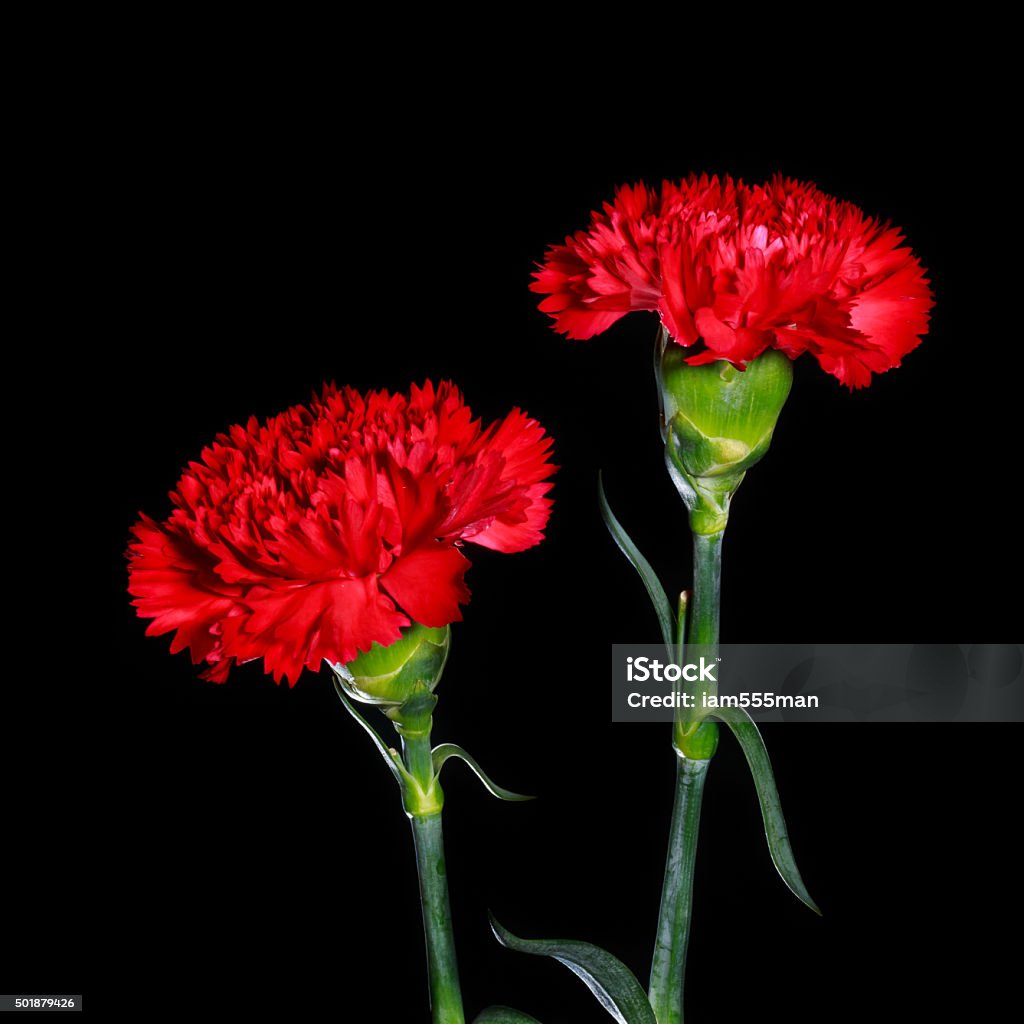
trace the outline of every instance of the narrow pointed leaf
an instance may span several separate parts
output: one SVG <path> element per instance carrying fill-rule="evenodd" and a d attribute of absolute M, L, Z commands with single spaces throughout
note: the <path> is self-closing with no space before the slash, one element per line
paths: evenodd
<path fill-rule="evenodd" d="M 605 493 L 601 474 L 599 474 L 598 487 L 599 501 L 602 517 L 607 528 L 620 549 L 641 577 L 656 613 L 666 648 L 671 652 L 673 645 L 673 614 L 665 591 L 655 571 L 638 549 L 612 512 Z"/>
<path fill-rule="evenodd" d="M 432 752 L 433 772 L 437 775 L 446 761 L 453 757 L 460 759 L 466 763 L 477 776 L 488 791 L 497 798 L 507 801 L 526 801 L 534 799 L 534 797 L 513 792 L 498 786 L 483 772 L 476 760 L 458 745 L 450 743 L 438 745 Z"/>
<path fill-rule="evenodd" d="M 493 1006 L 485 1009 L 474 1019 L 473 1024 L 541 1024 L 537 1019 L 525 1013 L 503 1006 Z"/>
<path fill-rule="evenodd" d="M 770 759 L 762 737 L 754 721 L 743 709 L 724 709 L 717 715 L 731 730 L 741 747 L 753 776 L 762 814 L 771 857 L 784 882 L 803 903 L 820 915 L 821 912 L 809 894 L 798 870 L 792 850 Z"/>
<path fill-rule="evenodd" d="M 678 605 L 676 632 L 676 663 L 682 667 L 685 661 L 686 641 L 686 625 L 690 594 L 685 590 L 680 593 Z"/>
<path fill-rule="evenodd" d="M 628 967 L 611 954 L 593 944 L 571 940 L 523 940 L 506 931 L 491 915 L 490 920 L 493 931 L 501 944 L 515 951 L 551 957 L 562 963 L 581 979 L 605 1010 L 620 1024 L 658 1024 L 644 991 Z"/>
<path fill-rule="evenodd" d="M 359 713 L 345 694 L 338 681 L 337 675 L 332 671 L 332 681 L 340 701 L 346 709 L 367 733 L 383 758 L 400 786 L 403 784 L 403 777 L 406 773 L 398 761 L 398 755 L 392 753 L 374 729 Z"/>

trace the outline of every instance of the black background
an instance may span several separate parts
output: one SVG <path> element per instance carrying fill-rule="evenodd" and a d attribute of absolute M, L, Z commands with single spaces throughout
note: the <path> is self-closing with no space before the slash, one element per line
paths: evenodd
<path fill-rule="evenodd" d="M 742 485 L 725 544 L 723 641 L 1011 639 L 1020 616 L 1017 508 L 1005 491 L 1019 469 L 1015 294 L 999 191 L 1003 160 L 990 106 L 919 100 L 943 76 L 919 66 L 900 71 L 897 95 L 825 97 L 821 112 L 749 91 L 746 107 L 703 92 L 699 103 L 609 103 L 597 92 L 478 96 L 478 81 L 413 83 L 393 105 L 365 88 L 311 108 L 318 82 L 289 92 L 227 77 L 194 84 L 187 75 L 107 93 L 102 131 L 83 131 L 72 148 L 81 174 L 68 195 L 68 261 L 84 273 L 79 355 L 61 364 L 71 404 L 97 432 L 86 440 L 57 406 L 53 450 L 83 471 L 83 485 L 54 499 L 64 575 L 46 616 L 94 623 L 73 651 L 44 630 L 25 675 L 25 726 L 4 738 L 10 830 L 6 831 L 2 989 L 84 991 L 90 1012 L 120 1007 L 124 990 L 153 994 L 180 1016 L 198 995 L 223 1010 L 260 1006 L 274 1019 L 425 1021 L 426 993 L 410 837 L 391 778 L 321 676 L 280 688 L 250 664 L 220 687 L 205 683 L 164 638 L 147 639 L 127 600 L 123 550 L 137 510 L 163 516 L 180 467 L 225 425 L 302 401 L 326 379 L 370 389 L 450 376 L 488 420 L 520 404 L 556 438 L 556 505 L 544 545 L 515 557 L 472 549 L 472 593 L 440 691 L 434 739 L 464 744 L 500 784 L 540 796 L 530 805 L 498 804 L 455 763 L 445 773 L 449 873 L 467 1011 L 503 1001 L 553 1024 L 609 1019 L 563 966 L 501 950 L 487 930 L 487 908 L 522 936 L 586 938 L 615 952 L 646 982 L 674 775 L 667 727 L 611 725 L 606 702 L 608 643 L 652 638 L 655 623 L 639 582 L 602 529 L 594 493 L 600 467 L 615 510 L 673 591 L 686 584 L 690 566 L 686 520 L 662 468 L 649 359 L 655 319 L 636 314 L 590 343 L 555 336 L 526 288 L 533 262 L 624 182 L 708 169 L 760 180 L 781 168 L 901 225 L 932 274 L 937 301 L 931 334 L 901 367 L 852 395 L 804 358 L 769 455 Z M 1017 891 L 1021 859 L 1006 834 L 1018 797 L 1017 727 L 766 726 L 798 863 L 826 916 L 818 920 L 786 891 L 768 859 L 752 785 L 735 746 L 725 737 L 708 778 L 687 999 L 692 1020 L 956 1019 L 965 1005 L 982 1015 L 1006 979 L 993 933 Z M 83 577 L 72 566 L 96 555 L 100 570 Z M 357 991 L 376 1009 L 350 1010 Z M 70 121 L 88 120 L 69 98 Z"/>

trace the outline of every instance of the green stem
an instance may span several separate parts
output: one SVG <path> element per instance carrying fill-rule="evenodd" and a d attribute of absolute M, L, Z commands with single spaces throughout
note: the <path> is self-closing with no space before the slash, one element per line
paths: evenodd
<path fill-rule="evenodd" d="M 678 757 L 676 790 L 655 949 L 652 963 L 649 996 L 658 1024 L 683 1024 L 683 988 L 692 906 L 693 881 L 703 789 L 709 764 L 717 745 L 718 726 L 714 722 L 680 716 L 675 723 L 675 746 Z M 689 637 L 685 638 L 680 626 L 679 646 L 688 639 L 685 658 L 689 661 L 702 656 L 710 660 L 717 656 L 719 638 L 722 531 L 711 535 L 694 534 L 694 590 L 691 608 Z"/>
<path fill-rule="evenodd" d="M 424 816 L 411 816 L 419 880 L 426 945 L 433 1024 L 464 1024 L 464 1014 L 458 974 L 446 875 L 441 812 Z"/>
<path fill-rule="evenodd" d="M 663 887 L 661 908 L 650 982 L 650 1000 L 659 1024 L 679 1024 L 683 1021 L 682 991 L 692 906 L 692 885 L 697 846 L 702 797 L 709 760 L 694 760 L 679 754 L 677 761 L 677 783 Z"/>
<path fill-rule="evenodd" d="M 694 561 L 695 583 L 690 629 L 690 643 L 700 648 L 705 657 L 715 657 L 718 648 L 720 617 L 720 584 L 723 531 L 708 535 L 694 534 Z"/>
<path fill-rule="evenodd" d="M 689 633 L 685 638 L 680 623 L 678 644 L 685 657 L 686 662 L 697 663 L 702 659 L 709 663 L 714 662 L 719 653 L 720 586 L 723 531 L 708 535 L 694 533 L 694 590 L 690 608 Z M 687 686 L 687 693 L 692 699 L 692 712 L 681 708 L 676 716 L 674 744 L 678 752 L 692 759 L 710 759 L 717 745 L 718 725 L 707 719 L 703 706 L 703 698 L 706 692 L 714 692 L 714 684 L 694 683 Z"/>
<path fill-rule="evenodd" d="M 416 802 L 407 794 L 406 806 L 412 825 L 424 928 L 433 1023 L 438 1024 L 465 1024 L 458 972 L 446 873 L 441 810 L 443 795 L 433 772 L 429 728 L 425 731 L 402 730 L 404 760 L 408 771 L 422 792 L 430 795 L 431 799 L 419 801 L 420 811 L 415 810 Z"/>

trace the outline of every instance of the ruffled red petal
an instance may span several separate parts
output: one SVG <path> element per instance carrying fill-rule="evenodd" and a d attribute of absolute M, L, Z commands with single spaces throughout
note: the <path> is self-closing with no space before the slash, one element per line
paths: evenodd
<path fill-rule="evenodd" d="M 194 664 L 218 659 L 221 646 L 219 623 L 240 610 L 241 588 L 225 583 L 215 572 L 215 561 L 186 534 L 180 534 L 144 515 L 131 530 L 136 539 L 128 548 L 132 564 L 129 587 L 140 617 L 152 619 L 146 630 L 147 635 L 159 635 L 175 631 L 171 646 L 172 654 L 189 647 Z"/>
<path fill-rule="evenodd" d="M 355 658 L 359 651 L 369 650 L 374 642 L 386 645 L 399 639 L 401 628 L 410 624 L 409 618 L 398 611 L 391 600 L 380 592 L 376 576 L 278 587 L 255 587 L 246 596 L 250 614 L 225 622 L 224 652 L 240 662 L 262 658 L 266 669 L 278 683 L 284 678 L 294 685 L 305 666 L 316 671 L 323 659 L 345 663 Z"/>
<path fill-rule="evenodd" d="M 460 604 L 469 600 L 469 591 L 464 582 L 464 575 L 470 564 L 456 547 L 434 541 L 417 549 L 405 557 L 395 562 L 381 578 L 381 584 L 414 621 L 430 627 L 439 627 L 461 619 Z"/>

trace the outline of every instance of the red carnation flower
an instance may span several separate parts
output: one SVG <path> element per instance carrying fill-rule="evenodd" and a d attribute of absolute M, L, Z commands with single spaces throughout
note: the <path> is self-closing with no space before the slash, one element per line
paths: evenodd
<path fill-rule="evenodd" d="M 664 182 L 660 193 L 642 184 L 620 188 L 613 202 L 592 214 L 590 227 L 549 250 L 530 289 L 548 296 L 539 307 L 552 316 L 556 328 L 572 338 L 591 338 L 634 309 L 656 311 L 673 340 L 687 348 L 703 340 L 704 348 L 688 360 L 692 365 L 724 358 L 741 367 L 771 346 L 794 358 L 809 351 L 827 371 L 852 388 L 869 384 L 872 374 L 894 367 L 925 335 L 933 301 L 925 270 L 907 247 L 899 230 L 870 218 L 853 205 L 824 194 L 813 185 L 779 177 L 763 185 L 749 186 L 734 180 L 692 176 L 679 184 Z"/>
<path fill-rule="evenodd" d="M 294 685 L 304 666 L 315 671 L 323 660 L 346 663 L 376 643 L 390 645 L 412 621 L 438 628 L 461 618 L 459 606 L 470 597 L 463 578 L 470 563 L 460 549 L 463 540 L 505 552 L 521 551 L 541 541 L 550 512 L 551 441 L 537 422 L 516 408 L 502 421 L 482 429 L 452 383 L 427 384 L 404 395 L 328 387 L 306 407 L 297 406 L 260 424 L 255 418 L 222 434 L 186 470 L 171 498 L 177 508 L 161 523 L 142 515 L 129 548 L 130 589 L 141 617 L 150 618 L 149 636 L 175 631 L 171 652 L 190 647 L 193 663 L 207 662 L 204 678 L 224 682 L 233 663 L 263 658 L 266 671 Z"/>

